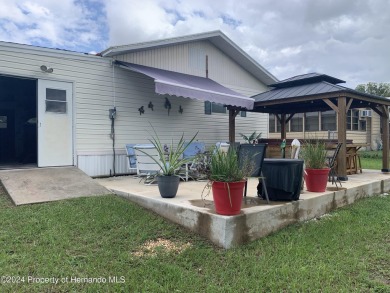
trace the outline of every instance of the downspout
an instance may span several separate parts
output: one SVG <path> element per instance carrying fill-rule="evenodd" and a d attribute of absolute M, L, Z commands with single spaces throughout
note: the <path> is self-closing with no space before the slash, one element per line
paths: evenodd
<path fill-rule="evenodd" d="M 116 176 L 116 162 L 115 141 L 115 129 L 116 109 L 116 101 L 115 80 L 115 70 L 114 59 L 111 60 L 112 72 L 112 82 L 113 102 L 113 108 L 109 109 L 109 118 L 111 121 L 111 131 L 110 136 L 112 140 L 113 160 L 113 176 Z M 110 176 L 112 175 L 110 170 Z"/>

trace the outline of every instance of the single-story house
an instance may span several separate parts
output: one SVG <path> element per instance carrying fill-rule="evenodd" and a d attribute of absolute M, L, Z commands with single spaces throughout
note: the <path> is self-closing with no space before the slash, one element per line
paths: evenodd
<path fill-rule="evenodd" d="M 221 32 L 215 31 L 200 34 L 109 48 L 96 55 L 4 42 L 0 42 L 0 142 L 0 168 L 29 164 L 40 167 L 51 166 L 76 166 L 91 176 L 106 176 L 112 174 L 124 174 L 128 172 L 127 160 L 124 145 L 130 143 L 148 143 L 152 124 L 164 142 L 170 143 L 171 138 L 178 139 L 183 132 L 189 138 L 198 131 L 197 140 L 204 141 L 208 145 L 228 140 L 228 114 L 224 105 L 233 105 L 245 110 L 249 97 L 268 90 L 268 85 L 278 80 Z M 268 136 L 268 114 L 241 111 L 236 118 L 236 133 L 262 132 L 264 137 Z"/>

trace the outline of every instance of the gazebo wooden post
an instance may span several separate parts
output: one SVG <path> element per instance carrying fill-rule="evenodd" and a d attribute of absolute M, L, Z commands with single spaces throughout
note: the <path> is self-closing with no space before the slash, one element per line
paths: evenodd
<path fill-rule="evenodd" d="M 337 165 L 338 169 L 337 173 L 340 180 L 344 181 L 348 180 L 347 174 L 346 161 L 346 113 L 347 106 L 346 101 L 346 97 L 338 97 L 338 113 L 337 117 L 338 121 L 338 143 L 342 143 L 337 160 Z"/>
<path fill-rule="evenodd" d="M 382 167 L 381 171 L 384 172 L 390 172 L 389 165 L 389 111 L 387 106 L 382 106 L 381 109 L 382 115 L 380 116 L 382 129 L 382 147 L 383 145 L 382 152 Z"/>
<path fill-rule="evenodd" d="M 286 139 L 286 114 L 281 114 L 280 125 L 281 123 L 281 140 Z"/>
<path fill-rule="evenodd" d="M 235 118 L 239 112 L 239 110 L 234 108 L 229 108 L 229 141 L 230 143 L 234 143 L 235 141 Z"/>

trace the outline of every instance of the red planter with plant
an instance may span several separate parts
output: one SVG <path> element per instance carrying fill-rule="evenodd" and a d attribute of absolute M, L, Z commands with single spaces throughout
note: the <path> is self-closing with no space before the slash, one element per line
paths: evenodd
<path fill-rule="evenodd" d="M 307 169 L 306 167 L 305 172 L 305 179 L 307 190 L 311 192 L 323 192 L 326 190 L 329 172 L 331 168 L 317 169 Z"/>
<path fill-rule="evenodd" d="M 216 212 L 222 215 L 236 215 L 240 213 L 241 209 L 244 189 L 245 185 L 245 181 L 238 182 L 212 182 L 212 190 L 214 203 Z"/>

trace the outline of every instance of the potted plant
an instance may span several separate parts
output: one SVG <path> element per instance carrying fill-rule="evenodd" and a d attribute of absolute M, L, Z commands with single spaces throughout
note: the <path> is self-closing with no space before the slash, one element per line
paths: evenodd
<path fill-rule="evenodd" d="M 191 142 L 193 142 L 197 135 L 197 133 L 192 137 L 190 141 L 186 142 L 184 139 L 184 132 L 176 145 L 174 143 L 172 138 L 171 143 L 167 151 L 167 146 L 162 144 L 160 139 L 156 131 L 152 126 L 154 134 L 149 140 L 154 146 L 157 150 L 158 154 L 158 159 L 152 156 L 148 156 L 151 158 L 159 165 L 160 169 L 160 173 L 157 174 L 157 182 L 160 194 L 163 198 L 172 198 L 176 196 L 179 184 L 180 178 L 177 174 L 182 166 L 187 163 L 192 159 L 190 158 L 183 158 L 183 153 L 187 148 Z M 149 155 L 145 152 L 142 152 L 147 155 Z"/>
<path fill-rule="evenodd" d="M 227 153 L 215 150 L 211 153 L 209 164 L 209 168 L 207 168 L 208 183 L 207 187 L 211 187 L 216 213 L 224 215 L 235 215 L 240 214 L 244 189 L 247 178 L 253 173 L 253 164 L 251 164 L 249 158 L 245 162 L 240 164 L 236 150 L 234 148 L 230 148 Z"/>
<path fill-rule="evenodd" d="M 253 144 L 258 142 L 258 141 L 261 137 L 262 133 L 257 134 L 255 130 L 251 135 L 247 136 L 242 133 L 239 133 L 239 134 L 245 141 L 246 142 L 249 144 Z"/>
<path fill-rule="evenodd" d="M 330 169 L 326 164 L 327 156 L 327 152 L 326 148 L 325 143 L 318 140 L 306 142 L 302 152 L 302 157 L 305 163 L 305 180 L 306 186 L 308 191 L 315 192 L 325 192 L 326 188 L 328 176 Z"/>

